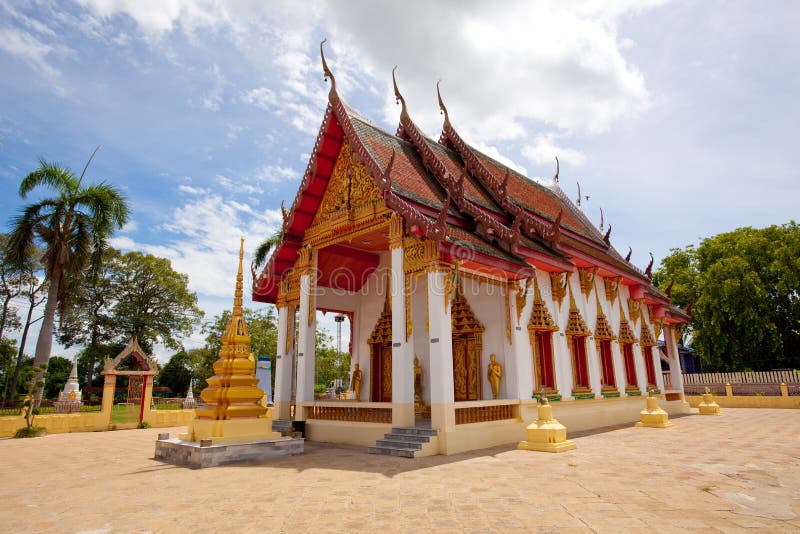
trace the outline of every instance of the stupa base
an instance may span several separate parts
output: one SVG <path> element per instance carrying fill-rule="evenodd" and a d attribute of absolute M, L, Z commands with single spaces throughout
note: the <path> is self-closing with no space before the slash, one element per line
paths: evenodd
<path fill-rule="evenodd" d="M 188 432 L 179 436 L 181 440 L 193 442 L 207 441 L 212 445 L 216 445 L 243 442 L 247 442 L 273 440 L 281 437 L 281 433 L 272 431 L 272 418 L 267 416 L 262 418 L 247 418 L 220 420 L 208 419 L 193 419 L 189 426 Z"/>
<path fill-rule="evenodd" d="M 162 434 L 156 442 L 154 459 L 175 465 L 197 469 L 243 462 L 257 462 L 282 457 L 304 454 L 304 439 L 300 438 L 282 437 L 270 440 L 215 444 L 211 445 L 206 441 L 201 442 L 187 441 L 177 438 L 169 438 L 169 434 Z"/>

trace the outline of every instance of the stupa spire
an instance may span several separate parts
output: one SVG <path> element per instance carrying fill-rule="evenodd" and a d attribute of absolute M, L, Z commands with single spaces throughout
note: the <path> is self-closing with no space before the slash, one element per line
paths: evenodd
<path fill-rule="evenodd" d="M 232 317 L 239 317 L 243 316 L 243 266 L 244 244 L 244 237 L 240 237 L 240 242 L 239 261 L 236 281 L 233 311 Z"/>

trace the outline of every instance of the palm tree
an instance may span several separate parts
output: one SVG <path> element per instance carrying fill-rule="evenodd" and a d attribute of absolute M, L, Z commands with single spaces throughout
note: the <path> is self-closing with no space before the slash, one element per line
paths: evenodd
<path fill-rule="evenodd" d="M 80 282 L 88 264 L 100 262 L 109 236 L 127 222 L 129 210 L 125 197 L 114 187 L 104 182 L 83 187 L 82 180 L 94 155 L 93 153 L 79 178 L 69 169 L 39 158 L 39 167 L 22 180 L 19 191 L 20 197 L 25 199 L 30 192 L 40 186 L 49 189 L 56 195 L 26 206 L 19 215 L 13 218 L 8 241 L 7 259 L 14 265 L 23 265 L 34 244 L 39 242 L 44 250 L 42 262 L 49 285 L 42 324 L 35 350 L 34 367 L 39 367 L 48 363 L 51 352 L 56 310 L 63 313 L 69 286 Z M 42 392 L 40 387 L 36 393 L 36 406 L 40 403 Z"/>
<path fill-rule="evenodd" d="M 274 247 L 276 247 L 283 237 L 283 232 L 282 229 L 263 241 L 256 247 L 251 265 L 252 280 L 254 292 L 256 288 L 256 283 L 259 277 L 257 272 L 266 262 L 268 256 Z"/>
<path fill-rule="evenodd" d="M 252 264 L 252 270 L 255 271 L 259 269 L 265 262 L 271 250 L 279 243 L 282 238 L 282 230 L 278 230 L 273 236 L 267 238 L 259 244 L 254 253 Z"/>

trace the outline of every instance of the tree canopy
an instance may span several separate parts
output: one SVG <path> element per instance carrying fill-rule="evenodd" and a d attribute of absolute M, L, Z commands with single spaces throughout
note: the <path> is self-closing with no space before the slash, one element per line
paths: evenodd
<path fill-rule="evenodd" d="M 22 179 L 19 190 L 20 197 L 24 199 L 34 190 L 47 189 L 52 195 L 24 207 L 19 215 L 13 218 L 6 253 L 9 264 L 22 268 L 37 244 L 44 249 L 42 261 L 49 286 L 44 315 L 35 352 L 35 367 L 42 368 L 47 364 L 51 353 L 56 309 L 64 310 L 69 289 L 81 281 L 89 261 L 100 262 L 109 236 L 124 225 L 128 218 L 129 210 L 125 197 L 114 187 L 104 182 L 84 186 L 83 181 L 88 163 L 79 178 L 69 168 L 40 159 L 39 167 Z M 41 397 L 41 388 L 36 391 L 36 403 Z"/>
<path fill-rule="evenodd" d="M 722 371 L 759 370 L 800 366 L 800 226 L 793 221 L 787 224 L 760 229 L 745 227 L 702 240 L 699 246 L 673 250 L 654 275 L 654 282 L 663 289 L 674 279 L 672 295 L 674 303 L 685 308 L 692 304 L 693 319 L 690 328 L 691 343 L 710 368 Z"/>

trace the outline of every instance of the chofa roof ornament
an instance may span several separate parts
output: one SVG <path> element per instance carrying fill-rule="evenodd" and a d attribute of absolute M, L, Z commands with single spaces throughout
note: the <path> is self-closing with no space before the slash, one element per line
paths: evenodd
<path fill-rule="evenodd" d="M 331 86 L 329 93 L 329 101 L 332 103 L 339 100 L 338 94 L 336 90 L 336 85 L 335 78 L 328 66 L 324 54 L 324 49 L 323 45 L 327 42 L 327 39 L 323 39 L 323 40 L 320 44 L 320 52 L 322 64 L 324 75 L 324 80 L 327 82 L 330 78 Z"/>

